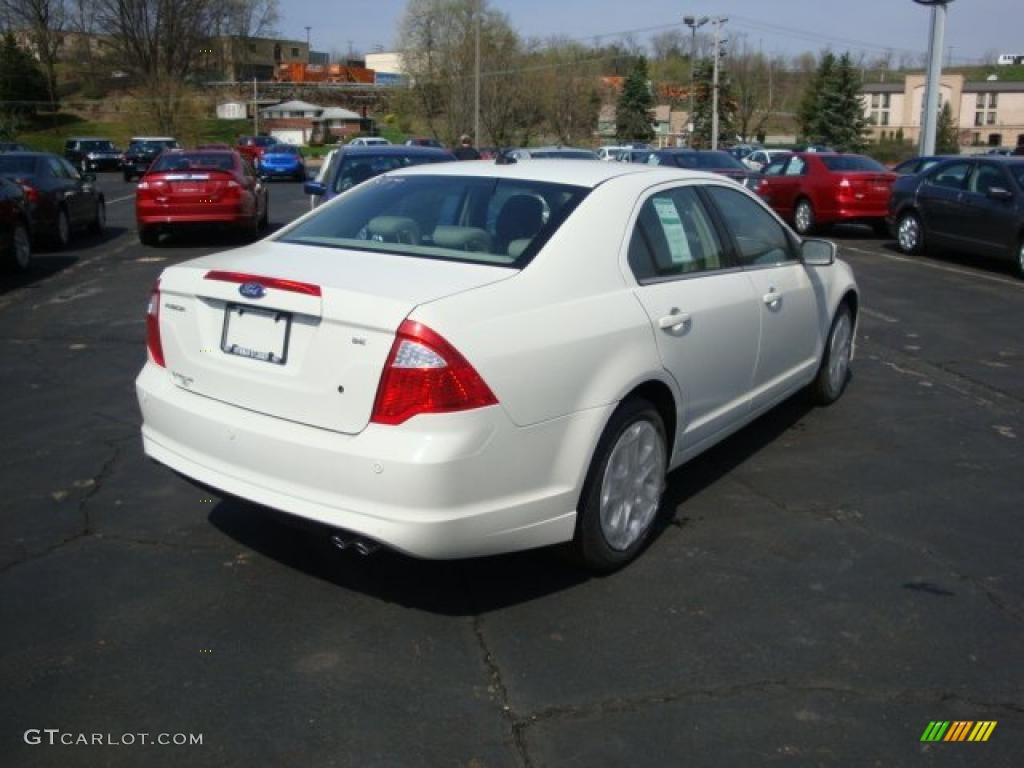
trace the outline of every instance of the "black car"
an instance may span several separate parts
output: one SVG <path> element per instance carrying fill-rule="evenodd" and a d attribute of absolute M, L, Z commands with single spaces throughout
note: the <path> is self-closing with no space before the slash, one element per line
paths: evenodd
<path fill-rule="evenodd" d="M 719 150 L 700 150 L 680 148 L 678 149 L 662 149 L 651 152 L 647 162 L 652 165 L 665 165 L 709 172 L 725 176 L 753 190 L 756 190 L 764 174 L 750 169 L 728 152 Z"/>
<path fill-rule="evenodd" d="M 179 144 L 173 137 L 136 137 L 131 139 L 122 160 L 122 169 L 125 182 L 145 174 L 149 167 L 159 154 L 166 149 L 174 149 L 179 148 Z"/>
<path fill-rule="evenodd" d="M 88 137 L 84 138 L 68 138 L 65 143 L 64 157 L 83 173 L 94 171 L 116 171 L 121 167 L 122 152 L 108 139 Z"/>
<path fill-rule="evenodd" d="M 0 260 L 5 268 L 16 271 L 26 271 L 31 265 L 31 236 L 30 217 L 24 191 L 20 185 L 0 176 Z"/>
<path fill-rule="evenodd" d="M 456 161 L 453 153 L 446 150 L 417 146 L 373 145 L 367 146 L 345 146 L 332 153 L 328 165 L 322 169 L 316 181 L 307 181 L 304 186 L 304 193 L 320 198 L 324 202 L 371 178 L 386 172 L 414 165 Z"/>
<path fill-rule="evenodd" d="M 23 189 L 28 208 L 32 234 L 35 238 L 48 240 L 59 249 L 68 245 L 75 230 L 86 227 L 97 233 L 105 228 L 106 220 L 104 196 L 94 185 L 95 177 L 91 174 L 82 175 L 64 158 L 50 153 L 36 152 L 0 153 L 0 176 L 16 183 Z"/>
<path fill-rule="evenodd" d="M 900 177 L 893 185 L 887 222 L 901 250 L 909 254 L 920 254 L 927 247 L 943 247 L 979 255 L 1011 260 L 1019 276 L 1024 277 L 1024 158 L 992 156 L 949 158 L 920 174 Z"/>

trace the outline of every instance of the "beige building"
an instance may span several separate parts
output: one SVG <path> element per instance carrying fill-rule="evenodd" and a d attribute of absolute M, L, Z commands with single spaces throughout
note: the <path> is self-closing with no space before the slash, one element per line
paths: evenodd
<path fill-rule="evenodd" d="M 962 74 L 945 74 L 940 82 L 940 108 L 948 103 L 959 131 L 961 146 L 1010 147 L 1024 143 L 1024 81 L 985 80 L 968 82 Z M 922 121 L 925 85 L 925 74 L 906 75 L 903 82 L 865 84 L 862 90 L 865 113 L 873 139 L 892 136 L 901 129 L 905 139 L 915 142 L 919 139 Z"/>

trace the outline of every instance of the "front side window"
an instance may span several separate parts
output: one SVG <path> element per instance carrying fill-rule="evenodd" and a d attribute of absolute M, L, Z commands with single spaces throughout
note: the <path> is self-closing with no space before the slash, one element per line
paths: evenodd
<path fill-rule="evenodd" d="M 526 265 L 590 191 L 585 188 L 561 184 L 467 176 L 414 176 L 386 176 L 372 179 L 283 234 L 279 240 L 289 243 L 518 268 Z M 515 187 L 514 194 L 508 194 L 508 187 Z"/>
<path fill-rule="evenodd" d="M 783 226 L 762 206 L 742 192 L 719 186 L 708 186 L 707 190 L 735 240 L 740 262 L 743 266 L 755 266 L 776 265 L 797 260 L 794 247 Z"/>
<path fill-rule="evenodd" d="M 962 189 L 971 167 L 970 163 L 964 162 L 956 162 L 937 169 L 931 177 L 931 182 L 938 186 L 955 189 Z"/>
<path fill-rule="evenodd" d="M 986 195 L 992 187 L 1008 188 L 1009 186 L 1002 170 L 996 166 L 984 163 L 977 166 L 968 183 L 968 191 L 976 193 Z"/>
<path fill-rule="evenodd" d="M 642 205 L 629 243 L 628 262 L 638 282 L 659 278 L 674 277 L 717 270 L 725 265 L 724 250 L 704 207 L 694 187 L 684 187 L 654 194 Z"/>

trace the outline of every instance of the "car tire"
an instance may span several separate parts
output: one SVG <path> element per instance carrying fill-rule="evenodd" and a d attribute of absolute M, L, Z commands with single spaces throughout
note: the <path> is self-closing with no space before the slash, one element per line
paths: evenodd
<path fill-rule="evenodd" d="M 897 220 L 896 238 L 899 249 L 908 255 L 918 255 L 924 250 L 925 234 L 923 225 L 918 215 L 913 211 L 908 211 L 901 214 Z"/>
<path fill-rule="evenodd" d="M 159 243 L 159 233 L 155 227 L 139 227 L 138 234 L 140 243 L 146 246 L 157 246 Z"/>
<path fill-rule="evenodd" d="M 269 193 L 266 198 L 264 211 L 257 223 L 257 232 L 265 232 L 269 227 L 269 220 L 270 204 Z"/>
<path fill-rule="evenodd" d="M 106 230 L 106 219 L 105 202 L 104 198 L 100 197 L 97 200 L 96 209 L 93 220 L 90 225 L 90 231 L 97 235 L 101 235 Z"/>
<path fill-rule="evenodd" d="M 809 200 L 802 198 L 797 202 L 794 212 L 794 228 L 798 234 L 804 236 L 813 234 L 816 226 L 814 210 Z"/>
<path fill-rule="evenodd" d="M 32 265 L 32 252 L 31 237 L 27 225 L 22 221 L 18 220 L 13 225 L 7 262 L 11 270 L 20 273 L 28 272 Z"/>
<path fill-rule="evenodd" d="M 577 514 L 576 531 L 572 546 L 576 561 L 591 571 L 602 573 L 612 572 L 628 564 L 644 549 L 654 528 L 666 482 L 668 452 L 664 421 L 654 405 L 642 398 L 633 398 L 622 402 L 612 415 L 598 443 L 585 479 Z"/>
<path fill-rule="evenodd" d="M 853 314 L 848 303 L 843 302 L 839 307 L 833 320 L 825 345 L 819 370 L 810 390 L 813 401 L 817 404 L 824 406 L 832 404 L 842 395 L 850 376 L 850 360 L 852 352 L 854 329 Z"/>
<path fill-rule="evenodd" d="M 69 246 L 71 239 L 71 225 L 69 216 L 65 207 L 59 207 L 54 229 L 51 237 L 52 243 L 55 249 L 60 250 Z"/>
<path fill-rule="evenodd" d="M 126 183 L 129 183 L 133 181 L 134 177 L 133 175 L 128 173 L 124 173 L 123 178 Z"/>

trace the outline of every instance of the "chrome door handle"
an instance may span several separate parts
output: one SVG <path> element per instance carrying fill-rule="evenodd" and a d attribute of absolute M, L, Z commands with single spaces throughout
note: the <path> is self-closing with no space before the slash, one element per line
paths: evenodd
<path fill-rule="evenodd" d="M 680 312 L 677 308 L 673 308 L 670 314 L 659 319 L 657 323 L 659 328 L 668 331 L 675 330 L 689 323 L 691 319 L 690 314 Z"/>
<path fill-rule="evenodd" d="M 776 306 L 782 300 L 782 295 L 771 288 L 770 291 L 763 296 L 763 302 L 770 307 Z"/>

